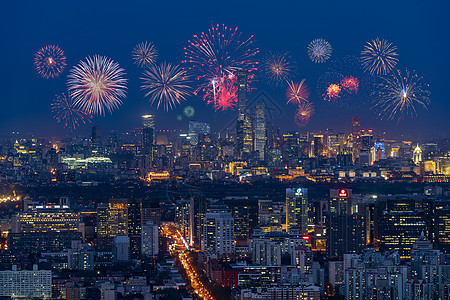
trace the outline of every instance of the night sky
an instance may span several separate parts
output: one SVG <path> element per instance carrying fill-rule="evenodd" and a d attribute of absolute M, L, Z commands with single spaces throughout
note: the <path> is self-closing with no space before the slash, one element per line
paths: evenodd
<path fill-rule="evenodd" d="M 159 51 L 159 61 L 180 63 L 184 56 L 183 48 L 192 36 L 206 30 L 213 24 L 225 24 L 232 27 L 238 26 L 245 36 L 254 34 L 260 52 L 288 50 L 299 66 L 299 79 L 305 78 L 311 90 L 311 99 L 316 105 L 316 113 L 306 128 L 298 128 L 293 121 L 294 109 L 285 105 L 285 89 L 275 89 L 260 83 L 258 88 L 267 92 L 281 111 L 275 118 L 283 130 L 316 131 L 332 127 L 336 131 L 350 131 L 351 115 L 360 115 L 362 127 L 397 134 L 404 133 L 417 136 L 448 136 L 450 108 L 449 95 L 450 70 L 449 1 L 239 1 L 76 1 L 3 1 L 0 13 L 1 42 L 0 59 L 0 135 L 4 136 L 12 131 L 33 132 L 39 135 L 64 135 L 65 131 L 52 117 L 50 105 L 54 95 L 67 91 L 66 82 L 69 69 L 87 56 L 97 54 L 108 56 L 120 64 L 129 80 L 127 97 L 120 109 L 104 117 L 96 117 L 93 122 L 104 127 L 105 131 L 113 129 L 124 130 L 141 126 L 140 115 L 155 112 L 158 129 L 187 129 L 187 118 L 177 122 L 177 117 L 188 103 L 196 109 L 194 120 L 213 122 L 213 131 L 220 131 L 237 115 L 236 111 L 214 113 L 199 97 L 194 96 L 173 111 L 167 112 L 151 107 L 140 88 L 140 72 L 131 59 L 131 51 L 137 43 L 147 40 L 155 43 Z M 351 108 L 325 106 L 316 91 L 316 82 L 320 75 L 327 70 L 328 64 L 316 65 L 307 58 L 306 48 L 309 42 L 318 36 L 326 39 L 333 45 L 333 58 L 359 54 L 365 42 L 378 37 L 387 39 L 398 47 L 400 66 L 416 70 L 430 86 L 431 104 L 428 111 L 420 110 L 417 118 L 398 122 L 377 120 L 375 112 L 369 110 L 370 102 Z M 39 77 L 34 70 L 33 54 L 46 44 L 57 44 L 64 50 L 68 60 L 68 66 L 59 78 L 47 80 Z M 88 134 L 90 125 L 83 125 L 74 134 Z"/>

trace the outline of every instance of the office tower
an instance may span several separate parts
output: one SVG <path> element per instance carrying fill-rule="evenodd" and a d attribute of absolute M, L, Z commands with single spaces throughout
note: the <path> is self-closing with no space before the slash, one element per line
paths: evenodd
<path fill-rule="evenodd" d="M 196 247 L 194 248 L 200 249 L 203 235 L 203 222 L 206 212 L 207 207 L 207 203 L 205 197 L 199 195 L 195 195 L 190 198 L 189 215 L 189 239 L 190 245 Z"/>
<path fill-rule="evenodd" d="M 249 239 L 253 230 L 257 226 L 258 212 L 258 203 L 256 199 L 245 197 L 226 197 L 223 201 L 228 207 L 231 210 L 234 221 L 234 234 L 235 238 L 236 246 L 248 246 Z"/>
<path fill-rule="evenodd" d="M 129 260 L 130 258 L 130 252 L 129 254 L 130 246 L 130 240 L 128 236 L 124 235 L 118 235 L 114 237 L 113 244 L 113 250 L 114 260 L 118 262 L 125 262 Z"/>
<path fill-rule="evenodd" d="M 279 129 L 273 121 L 268 121 L 267 124 L 267 148 L 269 149 L 278 148 L 279 144 L 280 135 L 279 134 Z"/>
<path fill-rule="evenodd" d="M 296 188 L 286 188 L 286 228 L 289 232 L 292 228 L 297 227 L 302 235 L 307 235 L 308 215 L 308 190 L 305 188 L 298 187 Z"/>
<path fill-rule="evenodd" d="M 155 128 L 154 115 L 144 115 L 142 116 L 143 126 L 143 131 L 142 135 L 143 141 L 142 140 L 144 154 L 149 155 L 151 155 L 153 151 L 153 147 L 155 144 Z"/>
<path fill-rule="evenodd" d="M 92 127 L 91 140 L 91 141 L 93 148 L 97 148 L 101 147 L 102 131 L 100 126 L 96 125 Z"/>
<path fill-rule="evenodd" d="M 142 244 L 141 242 L 141 247 L 142 255 L 145 256 L 156 256 L 158 255 L 159 247 L 159 230 L 158 226 L 154 224 L 151 222 L 146 222 L 148 223 L 142 225 L 141 238 Z"/>
<path fill-rule="evenodd" d="M 38 270 L 38 265 L 33 265 L 33 270 L 24 270 L 18 271 L 16 265 L 13 265 L 12 270 L 4 271 L 0 271 L 0 297 L 16 298 L 38 298 L 40 299 L 51 298 L 52 294 L 52 271 L 48 270 Z"/>
<path fill-rule="evenodd" d="M 313 156 L 315 157 L 319 157 L 323 156 L 324 148 L 324 136 L 322 135 L 314 135 L 313 146 Z"/>
<path fill-rule="evenodd" d="M 383 142 L 375 142 L 374 144 L 375 156 L 374 161 L 378 161 L 386 158 L 385 153 L 385 143 Z"/>
<path fill-rule="evenodd" d="M 450 206 L 447 200 L 441 199 L 430 199 L 426 201 L 425 209 L 427 228 L 427 235 L 429 240 L 435 245 L 437 249 L 441 250 L 445 254 L 450 254 Z"/>
<path fill-rule="evenodd" d="M 104 238 L 108 236 L 109 213 L 109 204 L 98 204 L 97 209 L 97 226 L 96 230 L 98 239 L 99 238 Z"/>
<path fill-rule="evenodd" d="M 259 151 L 259 157 L 261 161 L 264 161 L 264 157 L 266 144 L 266 134 L 265 111 L 265 107 L 264 103 L 260 102 L 256 104 L 255 137 L 255 151 Z"/>
<path fill-rule="evenodd" d="M 128 216 L 128 235 L 130 238 L 130 252 L 131 258 L 139 258 L 141 251 L 141 228 L 142 220 L 141 216 L 142 212 L 142 203 L 141 199 L 129 199 L 127 204 Z"/>
<path fill-rule="evenodd" d="M 333 213 L 342 214 L 352 214 L 352 190 L 350 189 L 330 189 L 329 207 L 329 211 Z"/>
<path fill-rule="evenodd" d="M 394 198 L 379 199 L 377 206 L 377 237 L 380 241 L 380 251 L 389 251 L 394 250 L 398 251 L 402 260 L 406 260 L 410 259 L 410 254 L 413 243 L 421 236 L 422 232 L 426 232 L 426 219 L 424 211 L 416 208 L 414 199 L 404 199 L 398 197 Z"/>
<path fill-rule="evenodd" d="M 237 72 L 238 94 L 238 120 L 244 120 L 245 114 L 246 114 L 247 102 L 247 89 L 248 71 L 244 70 L 240 70 Z"/>
<path fill-rule="evenodd" d="M 199 141 L 201 137 L 205 134 L 210 134 L 211 132 L 211 127 L 210 123 L 207 123 L 195 121 L 189 121 L 188 135 L 190 138 L 190 144 L 195 146 L 199 144 Z"/>
<path fill-rule="evenodd" d="M 222 210 L 212 210 L 206 213 L 203 222 L 203 228 L 202 251 L 206 251 L 218 257 L 233 257 L 235 252 L 234 231 L 234 221 L 231 212 L 225 212 Z"/>
<path fill-rule="evenodd" d="M 258 226 L 267 226 L 271 225 L 272 221 L 273 205 L 273 201 L 269 199 L 259 199 L 258 202 Z"/>
<path fill-rule="evenodd" d="M 361 128 L 360 123 L 360 118 L 358 117 L 352 117 L 352 135 L 353 151 L 353 155 L 354 159 L 358 157 L 359 157 L 360 143 Z"/>
<path fill-rule="evenodd" d="M 253 144 L 252 129 L 252 120 L 247 111 L 247 86 L 248 72 L 244 70 L 240 70 L 237 74 L 238 92 L 238 117 L 236 127 L 236 153 L 238 157 L 242 157 L 242 153 L 251 153 Z"/>
<path fill-rule="evenodd" d="M 128 203 L 127 199 L 110 199 L 109 203 L 108 214 L 108 237 L 112 238 L 118 235 L 128 235 Z"/>
<path fill-rule="evenodd" d="M 327 238 L 327 251 L 329 256 L 342 256 L 347 253 L 359 253 L 366 245 L 366 229 L 365 216 L 358 214 L 346 214 L 328 213 L 326 222 Z"/>

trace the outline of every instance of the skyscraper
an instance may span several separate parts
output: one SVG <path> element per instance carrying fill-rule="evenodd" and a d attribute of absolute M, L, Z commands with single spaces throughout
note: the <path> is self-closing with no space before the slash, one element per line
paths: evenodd
<path fill-rule="evenodd" d="M 287 231 L 294 227 L 298 227 L 301 235 L 307 234 L 307 230 L 308 214 L 307 216 L 308 208 L 308 190 L 305 188 L 298 187 L 296 188 L 286 188 L 286 225 Z"/>
<path fill-rule="evenodd" d="M 248 72 L 245 70 L 241 70 L 237 72 L 238 92 L 238 118 L 236 128 L 236 153 L 240 158 L 243 153 L 250 153 L 253 149 L 253 140 L 252 119 L 246 110 L 247 106 L 247 86 Z"/>
<path fill-rule="evenodd" d="M 256 104 L 256 111 L 255 134 L 255 151 L 258 151 L 260 160 L 263 161 L 264 159 L 265 150 L 266 144 L 266 134 L 265 111 L 265 107 L 264 103 L 260 102 Z"/>
<path fill-rule="evenodd" d="M 352 117 L 352 132 L 353 152 L 353 157 L 354 159 L 358 157 L 359 157 L 360 143 L 361 128 L 360 123 L 360 118 L 358 117 Z"/>
<path fill-rule="evenodd" d="M 152 154 L 152 150 L 155 143 L 155 130 L 154 115 L 144 115 L 142 116 L 143 124 L 143 148 L 144 154 L 148 154 L 146 155 Z"/>
<path fill-rule="evenodd" d="M 203 228 L 202 251 L 207 251 L 220 257 L 228 257 L 233 256 L 235 252 L 234 231 L 234 221 L 231 212 L 217 211 L 206 212 L 203 222 Z"/>

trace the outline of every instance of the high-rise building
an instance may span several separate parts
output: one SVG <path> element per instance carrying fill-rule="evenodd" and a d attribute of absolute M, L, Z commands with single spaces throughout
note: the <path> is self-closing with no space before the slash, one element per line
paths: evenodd
<path fill-rule="evenodd" d="M 218 257 L 230 257 L 234 256 L 235 252 L 234 229 L 234 221 L 231 212 L 217 211 L 206 212 L 203 222 L 203 228 L 202 251 L 206 251 Z"/>
<path fill-rule="evenodd" d="M 289 232 L 292 228 L 297 227 L 302 235 L 307 234 L 308 216 L 308 190 L 305 188 L 298 187 L 296 188 L 286 188 L 286 228 Z"/>
<path fill-rule="evenodd" d="M 256 199 L 245 197 L 226 197 L 223 201 L 229 208 L 232 213 L 234 221 L 234 234 L 235 238 L 236 246 L 248 246 L 249 239 L 253 230 L 257 226 L 258 210 L 258 203 Z"/>
<path fill-rule="evenodd" d="M 146 222 L 148 223 L 142 225 L 141 238 L 142 244 L 141 242 L 141 247 L 142 255 L 147 256 L 156 256 L 158 255 L 159 247 L 159 230 L 158 226 L 154 224 L 151 222 Z"/>
<path fill-rule="evenodd" d="M 322 135 L 314 135 L 313 146 L 313 156 L 315 157 L 319 157 L 323 156 L 324 148 L 324 136 Z"/>
<path fill-rule="evenodd" d="M 155 145 L 155 128 L 154 115 L 144 115 L 142 116 L 143 126 L 143 130 L 142 134 L 143 142 L 142 140 L 143 148 L 143 152 L 148 155 L 152 154 L 154 145 Z"/>
<path fill-rule="evenodd" d="M 0 297 L 8 297 L 8 299 L 23 298 L 27 298 L 50 299 L 52 295 L 52 272 L 49 270 L 38 270 L 38 266 L 34 265 L 32 270 L 24 270 L 18 271 L 16 265 L 13 266 L 11 271 L 0 271 Z"/>
<path fill-rule="evenodd" d="M 236 153 L 238 157 L 242 157 L 242 153 L 248 153 L 252 152 L 253 148 L 253 137 L 252 118 L 249 114 L 247 110 L 247 87 L 248 71 L 244 70 L 237 71 L 238 95 L 238 118 L 236 126 Z"/>
<path fill-rule="evenodd" d="M 205 216 L 207 207 L 207 203 L 205 197 L 199 195 L 195 195 L 190 198 L 189 213 L 189 239 L 190 245 L 196 247 L 194 248 L 200 249 L 203 235 L 203 220 Z"/>
<path fill-rule="evenodd" d="M 112 238 L 118 235 L 128 235 L 128 203 L 127 199 L 110 199 L 109 203 L 108 214 L 108 236 Z"/>
<path fill-rule="evenodd" d="M 352 190 L 350 189 L 330 189 L 329 207 L 329 211 L 332 213 L 343 214 L 352 214 Z"/>
<path fill-rule="evenodd" d="M 347 253 L 359 253 L 366 245 L 366 231 L 365 216 L 358 214 L 347 214 L 327 213 L 326 226 L 327 237 L 326 235 L 327 251 L 329 256 L 342 256 Z"/>
<path fill-rule="evenodd" d="M 130 252 L 129 254 L 130 246 L 130 240 L 128 236 L 124 235 L 116 235 L 113 240 L 114 244 L 113 250 L 114 260 L 120 262 L 128 261 L 130 258 Z"/>
<path fill-rule="evenodd" d="M 128 225 L 128 235 L 130 238 L 130 252 L 131 258 L 138 259 L 141 253 L 141 241 L 142 209 L 142 199 L 129 199 L 127 203 Z"/>
<path fill-rule="evenodd" d="M 255 133 L 255 145 L 254 149 L 259 152 L 259 157 L 261 161 L 264 161 L 264 157 L 266 145 L 266 134 L 265 111 L 265 107 L 264 103 L 260 102 L 256 104 Z"/>
<path fill-rule="evenodd" d="M 353 153 L 353 157 L 354 159 L 358 157 L 359 157 L 360 143 L 361 127 L 360 118 L 358 117 L 352 117 L 352 133 Z"/>
<path fill-rule="evenodd" d="M 102 139 L 102 130 L 100 126 L 96 125 L 92 127 L 91 139 L 91 143 L 94 149 L 98 150 L 99 147 L 101 147 Z"/>

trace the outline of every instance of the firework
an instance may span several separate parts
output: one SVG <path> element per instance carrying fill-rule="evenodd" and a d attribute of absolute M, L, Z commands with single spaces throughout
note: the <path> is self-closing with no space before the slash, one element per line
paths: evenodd
<path fill-rule="evenodd" d="M 376 94 L 374 108 L 379 111 L 379 117 L 382 119 L 393 120 L 395 119 L 400 120 L 409 115 L 409 116 L 413 117 L 417 115 L 417 109 L 421 107 L 426 109 L 430 102 L 430 93 L 427 89 L 429 85 L 422 83 L 422 77 L 420 77 L 412 71 L 406 70 L 402 71 L 396 69 L 390 76 L 381 78 L 381 82 L 378 87 L 379 88 Z"/>
<path fill-rule="evenodd" d="M 81 123 L 85 124 L 91 121 L 92 117 L 91 114 L 81 110 L 75 106 L 72 97 L 68 96 L 64 94 L 56 95 L 52 105 L 52 110 L 54 117 L 58 123 L 62 123 L 67 130 L 74 131 Z"/>
<path fill-rule="evenodd" d="M 324 99 L 329 101 L 333 101 L 340 97 L 340 94 L 342 89 L 340 85 L 332 83 L 333 84 L 330 84 L 326 90 L 326 92 L 324 95 Z"/>
<path fill-rule="evenodd" d="M 188 77 L 186 75 L 185 71 L 178 66 L 163 62 L 159 65 L 152 66 L 152 67 L 144 72 L 142 77 L 143 83 L 141 87 L 142 90 L 146 91 L 145 97 L 150 97 L 151 104 L 157 101 L 157 108 L 163 104 L 165 111 L 173 108 L 187 99 L 185 98 L 191 94 Z"/>
<path fill-rule="evenodd" d="M 288 99 L 287 103 L 290 103 L 299 104 L 303 102 L 307 102 L 308 100 L 309 95 L 309 91 L 308 87 L 304 83 L 306 79 L 302 79 L 300 83 L 288 82 L 288 87 L 286 93 L 287 99 Z"/>
<path fill-rule="evenodd" d="M 188 43 L 188 45 L 185 49 L 185 59 L 183 63 L 189 74 L 193 76 L 199 83 L 193 94 L 200 94 L 205 102 L 216 104 L 220 100 L 214 98 L 217 93 L 213 90 L 218 90 L 224 93 L 230 93 L 231 91 L 227 85 L 223 87 L 218 86 L 221 81 L 227 83 L 231 80 L 221 80 L 229 76 L 234 77 L 238 70 L 247 70 L 249 73 L 249 82 L 250 82 L 257 67 L 256 55 L 260 52 L 254 45 L 254 41 L 253 36 L 245 38 L 237 28 L 230 28 L 224 25 L 218 25 L 199 35 L 195 35 Z M 230 106 L 226 105 L 221 107 L 223 108 Z"/>
<path fill-rule="evenodd" d="M 177 121 L 181 121 L 183 118 L 183 116 L 181 115 L 177 115 L 177 118 L 176 116 Z"/>
<path fill-rule="evenodd" d="M 275 86 L 284 85 L 292 76 L 295 69 L 295 63 L 287 52 L 276 52 L 274 53 L 270 53 L 263 58 L 262 61 L 261 66 L 259 70 L 261 75 L 265 80 L 268 83 Z"/>
<path fill-rule="evenodd" d="M 206 103 L 212 104 L 216 111 L 221 110 L 223 111 L 231 108 L 237 105 L 237 91 L 238 89 L 236 81 L 236 77 L 231 75 L 226 75 L 219 78 L 214 78 L 211 83 L 212 87 L 213 98 Z"/>
<path fill-rule="evenodd" d="M 345 90 L 349 93 L 353 94 L 358 92 L 359 85 L 359 81 L 358 78 L 351 76 L 347 77 L 345 77 L 341 82 L 340 84 L 344 90 Z"/>
<path fill-rule="evenodd" d="M 332 52 L 332 48 L 329 42 L 321 38 L 320 38 L 313 40 L 308 46 L 308 53 L 309 57 L 313 62 L 318 63 L 323 63 L 328 60 L 331 56 Z"/>
<path fill-rule="evenodd" d="M 135 46 L 135 47 L 132 52 L 132 57 L 134 61 L 138 66 L 139 67 L 143 68 L 148 67 L 156 62 L 158 56 L 158 52 L 156 48 L 153 43 L 145 41 Z"/>
<path fill-rule="evenodd" d="M 307 125 L 310 119 L 314 112 L 315 111 L 313 106 L 312 103 L 306 102 L 302 102 L 298 107 L 295 116 L 295 120 L 296 124 L 300 127 L 303 127 Z"/>
<path fill-rule="evenodd" d="M 61 74 L 67 65 L 65 56 L 63 51 L 58 46 L 54 45 L 47 45 L 39 50 L 34 56 L 34 64 L 38 74 L 43 77 L 47 79 L 57 77 Z"/>
<path fill-rule="evenodd" d="M 361 61 L 365 71 L 369 72 L 370 74 L 385 75 L 391 72 L 392 69 L 396 66 L 398 62 L 398 58 L 397 47 L 391 43 L 386 40 L 377 38 L 376 39 L 366 43 L 362 52 L 361 53 Z"/>
<path fill-rule="evenodd" d="M 122 103 L 122 98 L 126 97 L 127 80 L 123 76 L 125 75 L 124 71 L 119 64 L 108 58 L 103 56 L 96 55 L 92 57 L 87 57 L 85 61 L 80 61 L 80 63 L 71 70 L 68 76 L 68 88 L 74 100 L 75 105 L 84 111 L 94 114 L 104 115 L 106 111 L 111 112 L 119 107 Z"/>
<path fill-rule="evenodd" d="M 191 118 L 195 115 L 195 111 L 194 107 L 190 106 L 186 106 L 183 111 L 183 112 L 186 117 Z"/>

